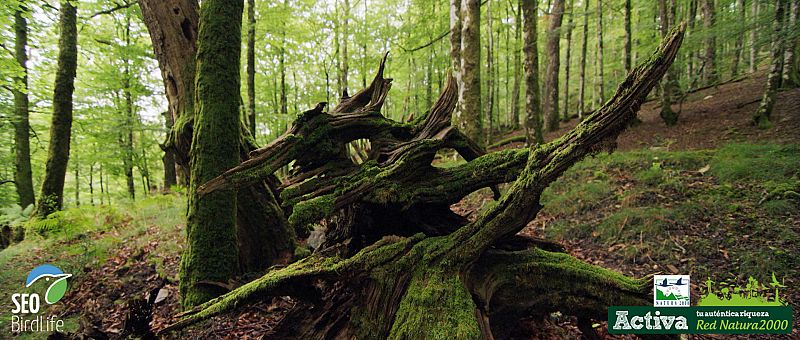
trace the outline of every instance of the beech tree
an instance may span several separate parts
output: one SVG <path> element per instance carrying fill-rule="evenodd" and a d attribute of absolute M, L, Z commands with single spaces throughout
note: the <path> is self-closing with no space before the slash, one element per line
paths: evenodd
<path fill-rule="evenodd" d="M 588 22 L 589 4 L 589 0 L 583 0 L 584 4 L 583 13 L 582 45 L 581 49 L 580 64 L 579 86 L 578 109 L 578 114 L 579 120 L 583 118 L 585 112 L 585 97 L 586 75 L 586 62 L 588 43 Z"/>
<path fill-rule="evenodd" d="M 184 171 L 189 168 L 190 148 L 193 139 L 195 114 L 194 110 L 195 48 L 197 43 L 199 18 L 198 5 L 195 0 L 174 0 L 169 2 L 140 0 L 139 3 L 144 21 L 148 29 L 163 78 L 171 114 L 175 116 L 175 124 L 168 134 L 163 147 L 173 150 L 178 168 Z M 236 245 L 232 248 L 227 244 L 212 243 L 208 248 L 196 249 L 195 255 L 201 259 L 213 259 L 214 253 L 234 251 L 238 254 L 238 266 L 224 272 L 229 277 L 219 282 L 203 277 L 196 277 L 194 282 L 212 281 L 224 283 L 235 274 L 261 270 L 275 264 L 288 262 L 294 253 L 296 232 L 289 228 L 275 195 L 274 188 L 278 182 L 274 177 L 237 192 L 235 206 L 237 210 L 235 224 Z M 239 159 L 246 158 L 248 153 L 257 148 L 245 129 L 240 129 L 237 153 Z M 204 293 L 198 299 L 186 300 L 190 304 L 225 290 L 224 286 L 202 289 Z M 234 96 L 237 103 L 242 102 L 237 92 Z"/>
<path fill-rule="evenodd" d="M 77 66 L 77 11 L 70 1 L 62 1 L 59 10 L 59 30 L 60 28 L 58 63 L 53 95 L 53 113 L 50 128 L 50 141 L 48 145 L 48 156 L 45 168 L 45 175 L 42 185 L 36 210 L 36 215 L 43 218 L 56 211 L 61 210 L 63 203 L 64 182 L 68 164 L 69 158 L 72 125 L 74 80 Z"/>
<path fill-rule="evenodd" d="M 460 66 L 459 106 L 456 119 L 464 133 L 471 139 L 479 143 L 483 141 L 483 134 L 481 94 L 480 45 L 480 0 L 462 0 L 460 6 L 461 21 Z"/>
<path fill-rule="evenodd" d="M 547 57 L 547 68 L 544 83 L 544 108 L 543 113 L 548 131 L 554 131 L 558 129 L 560 117 L 558 108 L 559 94 L 560 47 L 560 40 L 561 26 L 565 5 L 563 0 L 554 0 L 550 9 L 549 21 L 549 25 L 547 33 L 547 49 L 546 53 Z"/>
<path fill-rule="evenodd" d="M 800 19 L 800 2 L 791 0 L 786 9 L 788 17 L 788 24 L 786 27 L 786 36 L 784 56 L 781 85 L 785 87 L 796 87 L 800 86 L 800 70 L 798 70 L 797 53 L 798 42 L 800 41 L 800 32 L 797 32 L 798 22 Z"/>
<path fill-rule="evenodd" d="M 706 84 L 712 84 L 718 82 L 719 80 L 716 61 L 716 38 L 714 34 L 708 34 L 705 39 L 704 55 L 702 60 L 703 64 L 702 68 L 703 72 L 703 82 Z M 706 30 L 710 30 L 715 26 L 716 16 L 715 0 L 702 0 L 702 7 L 703 25 Z"/>
<path fill-rule="evenodd" d="M 538 72 L 538 51 L 537 40 L 538 0 L 520 0 L 520 6 L 523 17 L 523 42 L 525 85 L 525 119 L 524 124 L 526 136 L 526 141 L 528 145 L 536 145 L 544 142 L 542 130 L 541 103 Z"/>
<path fill-rule="evenodd" d="M 782 33 L 785 28 L 785 13 L 788 2 L 787 0 L 775 0 L 775 20 L 773 24 L 773 34 L 770 52 L 770 70 L 767 78 L 766 87 L 758 108 L 754 114 L 752 123 L 761 128 L 767 128 L 771 126 L 771 116 L 775 103 L 777 92 L 781 85 L 783 63 L 784 61 L 784 45 L 782 37 Z"/>
<path fill-rule="evenodd" d="M 228 189 L 202 196 L 197 195 L 197 188 L 240 162 L 238 153 L 240 132 L 239 117 L 240 70 L 238 61 L 240 57 L 241 41 L 240 36 L 243 6 L 243 0 L 234 1 L 206 0 L 201 7 L 197 45 L 195 92 L 196 106 L 193 141 L 190 153 L 191 161 L 189 206 L 187 220 L 187 247 L 182 257 L 180 283 L 181 301 L 184 306 L 193 306 L 207 301 L 227 291 L 224 287 L 210 282 L 226 282 L 237 273 L 239 267 L 236 236 L 236 191 Z"/>
<path fill-rule="evenodd" d="M 660 116 L 667 126 L 671 126 L 677 124 L 678 118 L 678 113 L 671 108 L 673 98 L 677 96 L 679 91 L 677 81 L 673 68 L 670 68 L 664 78 L 661 85 L 661 107 Z M 669 26 L 674 25 L 675 17 L 675 0 L 659 0 L 660 31 L 663 38 L 669 34 Z"/>
<path fill-rule="evenodd" d="M 27 61 L 28 61 L 27 48 L 28 32 L 26 15 L 27 9 L 22 3 L 14 13 L 15 47 L 14 51 L 16 61 L 22 70 L 22 75 L 15 78 L 12 90 L 14 98 L 14 137 L 15 165 L 14 182 L 17 192 L 19 205 L 24 208 L 35 203 L 30 155 L 30 134 Z"/>

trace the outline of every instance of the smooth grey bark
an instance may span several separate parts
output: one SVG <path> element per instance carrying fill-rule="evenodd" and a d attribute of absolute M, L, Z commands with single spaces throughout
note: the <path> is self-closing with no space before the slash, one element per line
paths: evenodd
<path fill-rule="evenodd" d="M 739 65 L 744 53 L 743 46 L 743 39 L 738 38 L 734 40 L 734 45 L 733 58 L 731 68 L 731 77 L 736 77 L 739 72 Z M 738 16 L 738 20 L 741 24 L 745 22 L 745 15 L 746 11 L 745 6 L 745 0 L 737 0 L 736 4 L 736 8 Z"/>
<path fill-rule="evenodd" d="M 563 117 L 564 120 L 568 120 L 570 114 L 569 110 L 570 88 L 570 79 L 572 40 L 573 22 L 575 9 L 574 6 L 574 0 L 570 0 L 567 26 L 567 41 L 565 61 L 565 79 L 564 94 Z"/>
<path fill-rule="evenodd" d="M 751 23 L 753 26 L 750 32 L 750 55 L 749 72 L 752 73 L 756 72 L 757 68 L 757 58 L 759 49 L 757 44 L 758 34 L 757 24 L 759 19 L 759 0 L 751 0 Z"/>
<path fill-rule="evenodd" d="M 580 61 L 579 84 L 578 111 L 578 115 L 579 119 L 582 119 L 585 113 L 585 95 L 586 73 L 586 61 L 588 45 L 588 22 L 589 0 L 584 0 L 583 20 L 582 43 Z"/>
<path fill-rule="evenodd" d="M 485 132 L 485 145 L 490 145 L 494 126 L 493 117 L 496 103 L 495 90 L 495 63 L 494 46 L 495 44 L 493 30 L 493 21 L 492 14 L 493 0 L 487 0 L 486 4 L 487 8 L 486 14 L 487 22 L 487 79 L 486 83 L 487 89 L 486 120 L 487 124 Z"/>
<path fill-rule="evenodd" d="M 521 0 L 521 9 L 523 16 L 523 41 L 525 86 L 526 84 L 525 97 L 525 121 L 526 143 L 529 145 L 536 145 L 544 142 L 542 130 L 541 103 L 539 84 L 538 67 L 537 21 L 538 19 L 538 0 Z"/>
<path fill-rule="evenodd" d="M 671 109 L 672 102 L 675 96 L 679 91 L 675 74 L 673 67 L 671 65 L 661 82 L 661 99 L 660 97 L 661 107 L 660 116 L 667 126 L 672 126 L 678 123 L 678 113 Z M 671 26 L 674 25 L 675 11 L 675 0 L 659 0 L 658 2 L 660 23 L 659 21 L 659 27 L 662 38 L 666 38 L 669 34 Z"/>
<path fill-rule="evenodd" d="M 598 88 L 597 88 L 599 96 L 598 97 L 599 101 L 598 106 L 604 105 L 605 101 L 604 66 L 603 29 L 603 0 L 597 0 L 597 17 L 598 15 L 597 32 L 598 41 L 597 48 L 597 68 L 596 70 L 598 79 L 597 80 Z"/>
<path fill-rule="evenodd" d="M 703 69 L 703 82 L 706 84 L 712 84 L 719 81 L 719 76 L 716 63 L 716 36 L 712 33 L 707 33 L 704 44 Z M 714 0 L 703 0 L 702 12 L 704 29 L 709 32 L 714 28 L 716 19 L 716 12 Z"/>
<path fill-rule="evenodd" d="M 512 95 L 512 109 L 511 107 L 512 117 L 511 124 L 514 131 L 520 127 L 519 117 L 520 113 L 520 100 L 521 78 L 521 54 L 522 24 L 521 14 L 522 10 L 519 1 L 517 1 L 517 8 L 514 14 L 514 40 L 513 63 L 514 67 Z"/>
<path fill-rule="evenodd" d="M 784 45 L 782 42 L 782 37 L 785 20 L 785 12 L 787 4 L 787 0 L 775 0 L 775 20 L 773 24 L 773 34 L 770 55 L 771 62 L 765 90 L 760 104 L 753 117 L 753 123 L 760 128 L 768 128 L 772 125 L 770 121 L 773 108 L 774 108 L 777 92 L 781 85 L 781 80 L 784 57 Z"/>
<path fill-rule="evenodd" d="M 547 48 L 546 46 L 547 66 L 544 82 L 544 111 L 545 125 L 548 131 L 556 131 L 559 127 L 559 81 L 560 59 L 560 38 L 561 28 L 565 5 L 563 0 L 553 0 L 552 6 L 549 10 L 549 25 L 547 33 Z"/>
<path fill-rule="evenodd" d="M 786 87 L 795 87 L 800 86 L 800 70 L 798 70 L 797 59 L 797 52 L 798 40 L 800 40 L 800 34 L 796 34 L 793 36 L 787 36 L 788 41 L 785 41 L 785 50 L 782 74 L 782 79 L 781 86 Z M 800 16 L 800 1 L 794 0 L 788 9 L 788 23 L 787 27 L 797 29 Z M 786 32 L 791 32 L 788 28 Z"/>
<path fill-rule="evenodd" d="M 459 109 L 456 113 L 460 116 L 455 119 L 459 122 L 459 129 L 472 140 L 478 142 L 483 142 L 483 126 L 481 116 L 481 109 L 480 48 L 480 0 L 462 0 L 461 7 L 462 28 L 461 33 L 461 83 L 459 89 Z"/>

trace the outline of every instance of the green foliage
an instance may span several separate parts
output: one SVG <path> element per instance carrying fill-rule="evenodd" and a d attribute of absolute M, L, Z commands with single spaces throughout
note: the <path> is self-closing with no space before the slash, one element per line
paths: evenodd
<path fill-rule="evenodd" d="M 18 205 L 14 204 L 14 205 L 0 209 L 0 225 L 8 225 L 13 227 L 18 226 L 29 219 L 32 215 L 34 207 L 33 205 L 30 205 L 24 209 Z"/>

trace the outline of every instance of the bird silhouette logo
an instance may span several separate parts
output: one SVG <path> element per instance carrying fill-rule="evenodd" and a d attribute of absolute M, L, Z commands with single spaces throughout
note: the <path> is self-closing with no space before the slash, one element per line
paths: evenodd
<path fill-rule="evenodd" d="M 672 285 L 673 284 L 669 284 L 667 279 L 666 278 L 660 283 L 656 283 L 657 286 L 664 287 L 668 287 Z M 678 282 L 680 282 L 680 278 L 679 280 Z M 679 283 L 675 283 L 677 284 Z"/>
<path fill-rule="evenodd" d="M 65 295 L 67 288 L 67 279 L 73 275 L 64 273 L 59 268 L 49 264 L 45 264 L 37 267 L 32 270 L 27 277 L 25 287 L 29 287 L 37 281 L 42 280 L 50 282 L 50 284 L 45 294 L 45 302 L 49 304 L 53 304 L 57 302 Z"/>

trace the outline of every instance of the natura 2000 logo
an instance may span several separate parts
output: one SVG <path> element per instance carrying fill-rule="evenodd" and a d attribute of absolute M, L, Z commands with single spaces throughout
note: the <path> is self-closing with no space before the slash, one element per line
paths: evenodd
<path fill-rule="evenodd" d="M 63 320 L 57 319 L 53 316 L 46 318 L 42 316 L 29 317 L 30 314 L 37 314 L 40 309 L 42 299 L 38 293 L 14 293 L 11 298 L 14 306 L 12 310 L 11 328 L 12 333 L 17 333 L 29 331 L 60 331 L 63 326 Z M 48 304 L 53 304 L 59 301 L 65 294 L 68 286 L 67 279 L 73 275 L 67 274 L 57 267 L 48 264 L 44 264 L 37 267 L 32 270 L 27 277 L 24 287 L 30 287 L 35 284 L 40 285 L 43 281 L 45 284 L 41 287 L 47 287 L 44 296 L 44 302 Z"/>
<path fill-rule="evenodd" d="M 690 279 L 689 275 L 654 275 L 654 289 L 653 291 L 654 307 L 688 307 L 690 304 Z"/>

